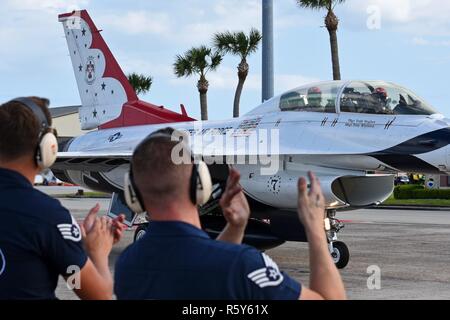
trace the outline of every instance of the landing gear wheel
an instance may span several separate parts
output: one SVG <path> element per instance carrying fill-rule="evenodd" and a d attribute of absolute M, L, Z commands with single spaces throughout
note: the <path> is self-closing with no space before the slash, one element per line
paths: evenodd
<path fill-rule="evenodd" d="M 332 257 L 335 264 L 338 269 L 343 269 L 348 265 L 350 257 L 349 249 L 345 243 L 338 241 L 337 242 L 333 242 L 333 250 L 331 254 Z"/>
<path fill-rule="evenodd" d="M 338 269 L 344 269 L 348 265 L 350 257 L 349 249 L 345 243 L 338 241 L 337 235 L 342 228 L 344 228 L 344 224 L 336 218 L 336 210 L 326 210 L 327 216 L 325 220 L 325 226 L 329 250 L 335 264 Z"/>
<path fill-rule="evenodd" d="M 143 225 L 139 225 L 136 230 L 134 236 L 134 242 L 138 241 L 140 239 L 146 234 L 147 230 L 148 224 L 141 224 Z"/>

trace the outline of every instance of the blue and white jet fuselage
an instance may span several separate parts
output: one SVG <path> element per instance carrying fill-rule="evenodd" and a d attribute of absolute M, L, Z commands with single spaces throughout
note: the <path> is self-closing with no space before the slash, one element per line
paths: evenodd
<path fill-rule="evenodd" d="M 200 121 L 126 127 L 95 131 L 74 139 L 63 153 L 59 165 L 67 164 L 67 174 L 72 181 L 92 188 L 95 180 L 109 183 L 112 190 L 123 188 L 123 174 L 128 168 L 127 162 L 137 144 L 152 132 L 167 126 L 186 131 L 190 136 L 191 146 L 195 154 L 220 164 L 234 165 L 242 171 L 242 185 L 249 196 L 268 205 L 285 209 L 296 208 L 296 180 L 310 170 L 315 171 L 322 181 L 329 207 L 353 206 L 358 207 L 370 205 L 384 201 L 391 194 L 393 187 L 393 174 L 403 171 L 439 174 L 445 174 L 450 171 L 450 137 L 449 120 L 437 113 L 424 110 L 415 110 L 429 115 L 394 114 L 395 108 L 387 114 L 347 112 L 343 112 L 339 109 L 342 102 L 352 98 L 356 108 L 362 103 L 356 99 L 369 99 L 364 96 L 358 96 L 353 89 L 351 97 L 346 96 L 346 90 L 360 86 L 384 87 L 388 92 L 406 90 L 395 85 L 378 81 L 328 82 L 312 84 L 292 91 L 298 93 L 297 101 L 284 101 L 287 94 L 271 99 L 243 117 L 224 121 Z M 334 112 L 320 105 L 317 110 L 303 109 L 302 105 L 308 105 L 307 94 L 302 97 L 302 92 L 314 87 L 316 91 L 324 91 L 329 87 L 334 94 Z M 88 162 L 102 157 L 114 164 L 114 158 L 118 166 L 106 165 L 99 159 L 96 164 Z M 252 164 L 249 159 L 238 162 L 237 156 L 256 156 Z M 71 159 L 77 166 L 83 170 L 69 170 Z M 264 174 L 260 167 L 271 167 L 274 171 Z M 85 157 L 84 162 L 75 159 Z M 91 170 L 96 167 L 101 168 L 105 170 Z M 330 103 L 331 92 L 326 100 Z M 124 158 L 123 164 L 117 161 Z M 264 142 L 264 146 L 257 145 Z"/>

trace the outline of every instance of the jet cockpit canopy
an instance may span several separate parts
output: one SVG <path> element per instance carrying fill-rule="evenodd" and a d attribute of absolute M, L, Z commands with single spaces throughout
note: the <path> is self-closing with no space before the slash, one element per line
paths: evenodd
<path fill-rule="evenodd" d="M 409 90 L 398 85 L 381 81 L 355 81 L 347 84 L 342 92 L 340 100 L 340 111 L 345 112 L 369 114 L 400 115 L 430 115 L 438 113 L 428 103 Z"/>
<path fill-rule="evenodd" d="M 280 98 L 279 108 L 283 111 L 298 111 L 315 112 L 336 113 L 336 101 L 344 82 L 336 81 L 331 82 L 324 82 L 301 87 L 283 94 Z"/>
<path fill-rule="evenodd" d="M 258 114 L 274 112 L 290 112 L 294 111 L 301 112 L 330 113 L 354 113 L 378 115 L 422 115 L 429 116 L 437 113 L 432 106 L 411 91 L 401 86 L 389 82 L 379 81 L 330 81 L 326 82 L 320 82 L 302 86 L 271 99 L 265 102 L 260 106 L 250 112 L 250 114 Z"/>

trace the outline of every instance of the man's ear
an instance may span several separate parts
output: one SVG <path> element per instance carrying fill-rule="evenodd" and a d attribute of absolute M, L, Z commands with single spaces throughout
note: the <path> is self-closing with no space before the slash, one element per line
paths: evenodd
<path fill-rule="evenodd" d="M 36 173 L 37 176 L 42 171 L 37 163 L 35 153 L 32 153 L 32 154 L 22 157 L 23 158 L 18 161 L 20 161 L 27 166 L 33 169 Z"/>

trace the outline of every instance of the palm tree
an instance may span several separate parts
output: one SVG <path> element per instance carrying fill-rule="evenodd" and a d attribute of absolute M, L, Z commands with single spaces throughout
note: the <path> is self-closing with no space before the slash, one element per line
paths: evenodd
<path fill-rule="evenodd" d="M 214 45 L 221 53 L 226 54 L 230 53 L 239 56 L 241 60 L 238 66 L 238 77 L 239 79 L 235 94 L 233 112 L 233 117 L 239 117 L 239 111 L 240 99 L 245 81 L 249 72 L 249 66 L 247 62 L 247 58 L 251 53 L 256 52 L 262 37 L 261 33 L 256 29 L 252 28 L 248 36 L 243 32 L 235 32 L 233 33 L 228 31 L 223 33 L 219 33 L 215 34 L 213 39 Z"/>
<path fill-rule="evenodd" d="M 325 25 L 329 33 L 331 49 L 333 70 L 333 80 L 341 80 L 338 45 L 337 34 L 339 20 L 333 11 L 336 5 L 345 2 L 345 0 L 297 0 L 298 5 L 303 8 L 315 9 L 318 10 L 324 9 L 328 12 L 325 18 Z"/>
<path fill-rule="evenodd" d="M 136 92 L 137 96 L 138 95 L 147 93 L 150 89 L 153 82 L 153 78 L 150 76 L 146 76 L 142 74 L 132 73 L 127 76 L 127 77 L 130 84 Z"/>
<path fill-rule="evenodd" d="M 177 55 L 174 65 L 174 72 L 177 77 L 188 77 L 196 74 L 200 76 L 200 77 L 197 83 L 197 88 L 200 95 L 201 117 L 202 120 L 208 120 L 207 101 L 207 92 L 209 88 L 209 83 L 206 78 L 206 74 L 210 71 L 216 70 L 222 61 L 222 55 L 218 52 L 213 52 L 212 49 L 205 46 L 201 46 L 196 48 L 192 48 L 183 55 Z"/>

